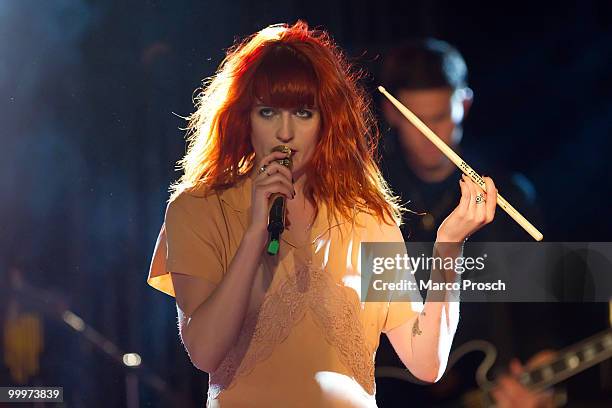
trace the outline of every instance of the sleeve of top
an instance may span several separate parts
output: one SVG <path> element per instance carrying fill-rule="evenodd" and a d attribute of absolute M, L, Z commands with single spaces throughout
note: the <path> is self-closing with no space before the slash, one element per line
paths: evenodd
<path fill-rule="evenodd" d="M 388 306 L 386 319 L 384 325 L 382 332 L 387 333 L 391 330 L 409 321 L 423 310 L 423 304 L 417 301 L 391 301 Z"/>
<path fill-rule="evenodd" d="M 170 272 L 183 274 L 202 278 L 214 284 L 220 284 L 224 274 L 221 235 L 218 230 L 215 214 L 217 213 L 208 198 L 191 196 L 184 194 L 179 196 L 167 206 L 165 220 L 159 235 L 150 268 L 148 282 L 153 287 L 174 297 L 174 292 Z"/>
<path fill-rule="evenodd" d="M 419 294 L 413 292 L 407 293 L 403 292 L 390 294 L 390 298 L 386 310 L 386 316 L 382 331 L 386 333 L 395 328 L 411 320 L 423 310 L 423 303 Z M 395 224 L 390 225 L 373 218 L 375 224 L 368 227 L 368 241 L 380 243 L 396 243 L 388 249 L 396 252 L 399 250 L 405 253 L 406 249 L 403 238 L 399 227 Z M 410 274 L 409 271 L 396 272 L 396 281 L 405 278 L 404 274 Z M 382 251 L 386 254 L 387 250 Z"/>

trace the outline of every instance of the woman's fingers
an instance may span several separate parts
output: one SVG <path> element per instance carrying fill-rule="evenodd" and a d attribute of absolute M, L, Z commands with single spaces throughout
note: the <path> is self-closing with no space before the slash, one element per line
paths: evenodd
<path fill-rule="evenodd" d="M 271 176 L 274 174 L 278 173 L 282 174 L 285 178 L 291 182 L 292 178 L 292 174 L 290 169 L 276 161 L 272 161 L 272 162 L 265 166 L 265 171 L 260 173 L 259 177 Z"/>
<path fill-rule="evenodd" d="M 490 223 L 493 219 L 495 214 L 497 199 L 497 190 L 493 181 L 490 177 L 483 177 L 486 187 L 486 192 L 477 184 L 472 181 L 469 177 L 463 175 L 465 182 L 470 189 L 471 197 L 469 208 L 469 212 L 476 224 L 483 225 Z M 477 202 L 478 195 L 481 195 L 483 201 Z"/>
<path fill-rule="evenodd" d="M 283 152 L 273 152 L 259 161 L 256 168 L 252 170 L 257 172 L 253 179 L 251 197 L 251 220 L 249 228 L 254 228 L 258 233 L 267 234 L 268 217 L 270 208 L 270 197 L 275 194 L 281 194 L 290 199 L 295 198 L 295 190 L 293 184 L 291 171 L 276 161 L 289 157 L 288 154 Z"/>
<path fill-rule="evenodd" d="M 278 160 L 288 157 L 287 153 L 281 152 L 273 152 L 266 156 L 260 161 L 260 165 L 258 169 L 258 175 L 254 181 L 254 187 L 258 189 L 266 192 L 266 198 L 275 193 L 280 193 L 285 195 L 289 198 L 293 198 L 295 194 L 295 190 L 293 186 L 292 174 L 290 169 L 278 162 Z"/>
<path fill-rule="evenodd" d="M 254 186 L 257 190 L 266 192 L 266 198 L 275 193 L 279 193 L 284 194 L 288 198 L 292 199 L 295 195 L 295 191 L 292 183 L 287 180 L 286 176 L 280 173 L 276 173 L 269 176 L 264 176 L 257 181 Z"/>
<path fill-rule="evenodd" d="M 461 178 L 459 184 L 460 184 L 461 194 L 460 200 L 457 211 L 458 215 L 464 218 L 466 217 L 469 209 L 470 193 L 469 188 L 467 184 L 463 178 Z"/>
<path fill-rule="evenodd" d="M 488 198 L 486 192 L 477 184 L 472 181 L 476 194 L 474 198 L 475 208 L 475 220 L 477 225 L 480 226 L 486 224 L 487 214 L 487 206 Z"/>
<path fill-rule="evenodd" d="M 471 179 L 463 174 L 462 176 L 464 181 L 469 191 L 469 198 L 467 218 L 469 221 L 473 221 L 475 219 L 476 205 L 476 194 L 477 194 L 475 186 Z"/>
<path fill-rule="evenodd" d="M 462 242 L 482 227 L 492 221 L 495 213 L 497 191 L 493 182 L 488 176 L 484 178 L 488 194 L 484 192 L 482 188 L 471 180 L 468 176 L 462 175 L 460 182 L 461 195 L 460 202 L 447 218 L 443 221 L 438 230 L 438 237 L 444 241 L 440 242 Z M 478 195 L 482 195 L 482 199 L 477 200 Z"/>
<path fill-rule="evenodd" d="M 490 177 L 483 177 L 486 185 L 487 191 L 486 195 L 487 199 L 486 204 L 486 223 L 490 223 L 494 218 L 495 213 L 496 209 L 497 199 L 497 190 L 493 181 Z"/>
<path fill-rule="evenodd" d="M 290 156 L 286 152 L 275 151 L 264 157 L 260 160 L 257 170 L 260 175 L 266 173 L 269 166 L 270 166 L 274 163 L 280 164 L 276 161 L 286 158 Z M 263 167 L 264 171 L 261 171 Z"/>

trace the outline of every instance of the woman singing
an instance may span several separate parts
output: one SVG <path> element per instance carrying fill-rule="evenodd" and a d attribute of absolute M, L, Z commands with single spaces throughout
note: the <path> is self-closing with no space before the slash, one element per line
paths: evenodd
<path fill-rule="evenodd" d="M 386 185 L 373 158 L 378 135 L 368 102 L 350 66 L 325 32 L 310 31 L 303 21 L 292 26 L 276 25 L 266 28 L 233 47 L 197 99 L 197 110 L 189 119 L 188 151 L 180 163 L 184 174 L 174 185 L 155 251 L 147 283 L 176 298 L 180 335 L 193 364 L 209 374 L 208 407 L 375 407 L 374 359 L 381 332 L 385 332 L 404 364 L 418 379 L 435 382 L 443 372 L 458 321 L 458 302 L 362 302 L 360 298 L 361 272 L 359 258 L 361 242 L 404 242 L 398 226 L 402 209 Z M 461 256 L 461 245 L 469 235 L 493 219 L 496 203 L 494 182 L 486 177 L 488 195 L 469 179 L 460 182 L 461 200 L 438 230 L 437 242 L 458 243 L 446 255 Z M 268 217 L 271 201 L 280 194 L 286 198 L 286 225 L 277 255 L 266 254 Z M 290 147 L 290 153 L 272 151 L 278 144 Z M 278 163 L 290 156 L 292 169 Z M 457 278 L 452 269 L 446 279 Z"/>

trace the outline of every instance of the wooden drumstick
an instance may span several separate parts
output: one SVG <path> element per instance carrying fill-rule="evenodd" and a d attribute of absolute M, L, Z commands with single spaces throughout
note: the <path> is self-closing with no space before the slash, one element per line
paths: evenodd
<path fill-rule="evenodd" d="M 399 111 L 437 147 L 465 174 L 486 192 L 486 186 L 485 181 L 463 160 L 413 113 L 394 97 L 386 91 L 385 87 L 379 86 L 378 89 Z M 543 240 L 543 235 L 511 205 L 497 192 L 497 204 L 537 241 Z"/>

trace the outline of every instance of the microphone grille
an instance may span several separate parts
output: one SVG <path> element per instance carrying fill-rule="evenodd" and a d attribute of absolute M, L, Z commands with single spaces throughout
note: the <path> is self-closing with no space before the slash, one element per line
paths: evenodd
<path fill-rule="evenodd" d="M 282 165 L 291 169 L 292 167 L 292 160 L 291 156 L 292 152 L 290 148 L 288 146 L 284 145 L 278 145 L 272 148 L 272 152 L 276 152 L 277 151 L 290 154 L 289 155 L 289 156 L 283 159 L 278 160 L 278 162 Z"/>

